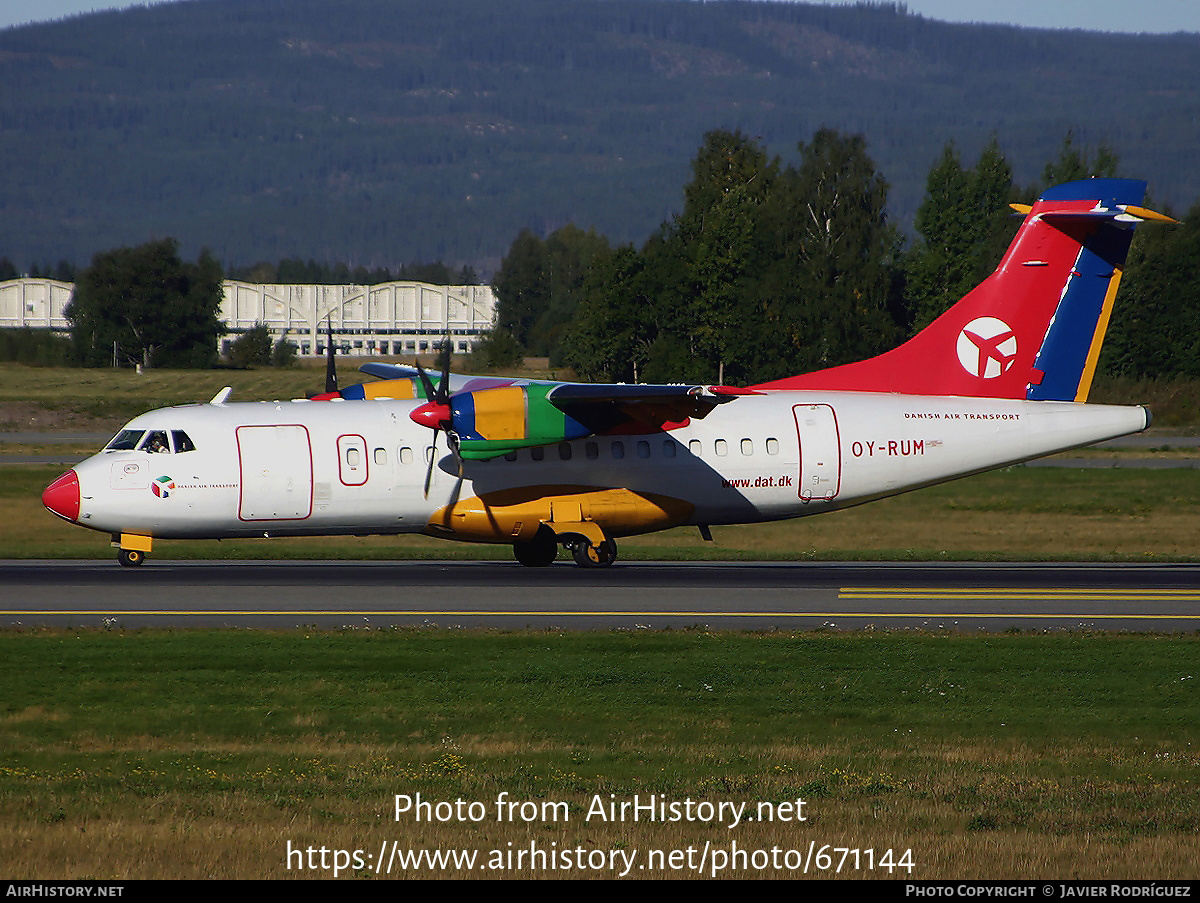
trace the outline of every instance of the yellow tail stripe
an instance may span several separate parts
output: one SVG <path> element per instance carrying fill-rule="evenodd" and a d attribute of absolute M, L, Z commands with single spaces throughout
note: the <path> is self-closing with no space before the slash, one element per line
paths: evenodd
<path fill-rule="evenodd" d="M 1119 268 L 1115 268 L 1105 297 L 1077 390 L 1075 402 L 1086 402 L 1094 376 L 1113 308 L 1116 294 L 1120 283 L 1123 271 Z"/>

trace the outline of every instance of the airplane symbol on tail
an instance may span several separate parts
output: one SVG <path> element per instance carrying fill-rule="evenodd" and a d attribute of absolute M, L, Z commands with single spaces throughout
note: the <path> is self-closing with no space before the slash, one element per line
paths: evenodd
<path fill-rule="evenodd" d="M 991 379 L 1003 375 L 1016 360 L 1017 344 L 1015 333 L 1005 322 L 993 317 L 980 317 L 971 321 L 961 331 L 956 345 L 960 363 L 968 373 L 981 378 Z"/>

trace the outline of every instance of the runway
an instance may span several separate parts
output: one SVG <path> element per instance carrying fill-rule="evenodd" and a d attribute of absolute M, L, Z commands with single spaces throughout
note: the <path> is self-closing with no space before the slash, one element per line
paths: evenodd
<path fill-rule="evenodd" d="M 621 562 L 606 570 L 583 570 L 562 562 L 546 569 L 528 569 L 509 562 L 368 562 L 154 561 L 134 570 L 107 561 L 0 561 L 0 626 L 162 627 L 218 627 L 376 629 L 404 626 L 654 630 L 694 628 L 770 630 L 843 630 L 892 629 L 932 631 L 1093 630 L 1172 632 L 1200 630 L 1200 565 L 837 563 L 731 563 Z"/>

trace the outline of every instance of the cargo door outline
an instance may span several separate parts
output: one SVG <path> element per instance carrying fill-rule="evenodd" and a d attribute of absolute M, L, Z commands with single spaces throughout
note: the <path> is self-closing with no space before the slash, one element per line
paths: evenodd
<path fill-rule="evenodd" d="M 243 521 L 269 521 L 302 520 L 311 517 L 313 500 L 313 467 L 310 437 L 307 428 L 300 424 L 240 426 L 236 431 L 239 457 L 240 484 L 239 519 Z"/>
<path fill-rule="evenodd" d="M 804 502 L 814 501 L 830 501 L 840 493 L 841 460 L 840 437 L 835 411 L 829 404 L 808 404 L 793 406 L 800 452 L 798 497 Z"/>

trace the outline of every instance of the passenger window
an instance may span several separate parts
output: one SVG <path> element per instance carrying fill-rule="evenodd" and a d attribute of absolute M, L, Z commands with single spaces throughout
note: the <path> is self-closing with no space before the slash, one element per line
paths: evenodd
<path fill-rule="evenodd" d="M 611 454 L 614 459 L 623 459 L 625 453 L 623 442 L 619 441 L 614 441 L 611 445 Z"/>
<path fill-rule="evenodd" d="M 714 444 L 714 448 L 716 456 L 725 456 L 727 453 L 727 444 L 725 439 L 717 439 Z"/>
<path fill-rule="evenodd" d="M 560 459 L 565 461 L 572 459 L 572 446 L 567 442 L 561 442 L 558 447 L 558 452 Z"/>
<path fill-rule="evenodd" d="M 648 442 L 643 440 L 639 440 L 636 446 L 636 450 L 638 458 L 647 459 L 650 457 L 650 447 Z"/>
<path fill-rule="evenodd" d="M 745 456 L 749 456 L 753 454 L 753 443 L 749 438 L 745 438 L 740 442 L 741 453 Z"/>
<path fill-rule="evenodd" d="M 696 457 L 702 457 L 702 444 L 700 440 L 696 439 L 689 440 L 689 452 Z"/>
<path fill-rule="evenodd" d="M 766 450 L 769 455 L 777 455 L 779 452 L 779 447 L 778 440 L 774 438 L 768 438 L 766 441 Z"/>
<path fill-rule="evenodd" d="M 588 460 L 596 460 L 599 456 L 598 444 L 592 440 L 585 443 L 585 454 Z"/>
<path fill-rule="evenodd" d="M 387 462 L 387 456 L 385 448 L 375 448 L 373 453 L 374 463 L 378 465 L 385 465 Z"/>
<path fill-rule="evenodd" d="M 669 458 L 673 458 L 677 455 L 676 447 L 677 449 L 676 443 L 672 440 L 668 439 L 663 442 L 663 447 L 662 449 L 664 457 Z"/>
<path fill-rule="evenodd" d="M 413 450 L 409 447 L 401 447 L 399 451 L 399 457 L 402 464 L 411 464 L 413 461 Z"/>
<path fill-rule="evenodd" d="M 360 454 L 358 448 L 348 448 L 346 451 L 346 462 L 351 467 L 358 467 L 360 463 Z"/>
<path fill-rule="evenodd" d="M 531 458 L 535 461 L 542 461 L 544 458 L 545 449 L 541 446 L 536 446 L 531 449 Z"/>
<path fill-rule="evenodd" d="M 186 432 L 179 430 L 175 430 L 171 432 L 175 452 L 180 453 L 189 452 L 196 449 Z"/>
<path fill-rule="evenodd" d="M 514 450 L 507 453 L 503 456 L 504 460 L 510 462 L 515 462 L 518 457 L 517 451 Z"/>

